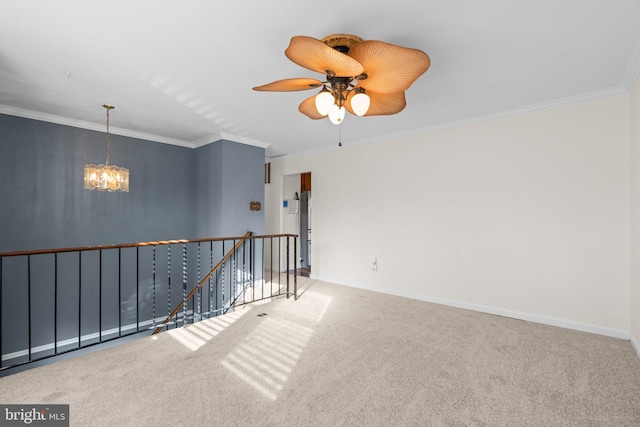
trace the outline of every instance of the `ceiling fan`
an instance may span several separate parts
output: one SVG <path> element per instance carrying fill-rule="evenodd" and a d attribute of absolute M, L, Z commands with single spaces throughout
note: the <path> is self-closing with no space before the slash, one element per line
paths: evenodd
<path fill-rule="evenodd" d="M 257 91 L 289 92 L 321 88 L 318 94 L 304 100 L 298 107 L 300 112 L 315 120 L 322 119 L 328 116 L 331 122 L 337 125 L 344 119 L 345 111 L 358 116 L 391 115 L 401 111 L 406 107 L 405 91 L 430 67 L 430 57 L 420 50 L 398 46 L 377 40 L 364 40 L 357 36 L 349 34 L 332 34 L 319 40 L 305 36 L 294 36 L 285 52 L 286 56 L 295 63 L 310 70 L 327 75 L 325 81 L 309 78 L 293 78 L 281 80 L 252 88 Z"/>

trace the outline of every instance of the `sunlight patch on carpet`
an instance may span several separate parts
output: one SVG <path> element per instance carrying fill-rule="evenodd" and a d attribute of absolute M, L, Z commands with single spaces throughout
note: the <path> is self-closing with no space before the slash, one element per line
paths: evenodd
<path fill-rule="evenodd" d="M 192 351 L 196 351 L 217 335 L 223 331 L 250 310 L 248 306 L 245 309 L 239 310 L 220 316 L 194 323 L 185 327 L 174 329 L 167 331 L 170 336 Z"/>
<path fill-rule="evenodd" d="M 285 319 L 265 316 L 259 326 L 230 352 L 221 362 L 222 365 L 267 398 L 273 401 L 277 399 L 279 393 L 290 376 L 294 371 L 296 365 L 314 332 L 314 325 L 321 321 L 331 302 L 332 298 L 316 294 L 307 294 L 304 299 L 296 301 L 288 308 L 293 312 L 311 322 L 311 327 Z"/>
<path fill-rule="evenodd" d="M 276 400 L 279 391 L 281 391 L 308 341 L 313 333 L 313 329 L 294 323 L 284 319 L 266 318 L 250 335 L 222 360 L 221 364 L 271 400 Z"/>

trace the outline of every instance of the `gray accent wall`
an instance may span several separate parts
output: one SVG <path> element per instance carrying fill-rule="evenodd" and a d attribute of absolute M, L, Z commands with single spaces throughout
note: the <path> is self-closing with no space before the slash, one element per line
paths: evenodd
<path fill-rule="evenodd" d="M 249 210 L 249 201 L 264 202 L 264 149 L 226 141 L 220 141 L 195 149 L 112 135 L 110 143 L 110 163 L 130 169 L 130 193 L 111 193 L 83 190 L 83 171 L 85 163 L 105 163 L 105 133 L 0 114 L 0 252 L 103 245 L 149 241 L 239 236 L 250 230 L 259 235 L 264 232 L 264 213 Z M 117 265 L 117 259 L 107 252 L 103 256 L 103 276 L 99 281 L 97 253 L 86 253 L 82 258 L 82 277 L 78 277 L 79 261 L 77 255 L 60 255 L 57 285 L 60 301 L 70 301 L 71 307 L 60 306 L 58 312 L 58 339 L 72 339 L 77 333 L 80 318 L 83 336 L 97 332 L 100 321 L 103 329 L 117 327 L 118 317 L 107 313 L 118 313 L 117 277 L 111 277 L 109 265 Z M 25 349 L 28 326 L 25 258 L 7 258 L 3 260 L 1 296 L 1 346 L 4 354 Z M 52 342 L 54 313 L 48 301 L 53 301 L 53 260 L 42 256 L 32 258 L 31 291 L 32 335 L 33 345 L 45 345 Z M 136 299 L 142 307 L 141 319 L 150 319 L 150 248 L 141 248 L 138 258 L 144 266 L 137 274 L 135 250 L 123 250 L 122 282 L 123 322 L 134 322 Z M 156 292 L 166 300 L 168 278 L 165 248 L 158 251 L 157 285 Z M 175 283 L 181 284 L 181 270 L 177 265 L 172 271 Z M 190 265 L 197 258 L 190 247 L 188 257 Z M 189 272 L 189 288 L 196 284 L 193 272 Z M 181 258 L 180 247 L 174 249 L 174 261 Z M 81 314 L 77 303 L 80 286 L 82 303 Z M 101 295 L 103 313 L 97 316 Z"/>
<path fill-rule="evenodd" d="M 235 236 L 250 230 L 257 234 L 264 231 L 263 211 L 249 211 L 249 201 L 264 201 L 264 149 L 223 140 L 194 149 L 136 139 L 111 134 L 109 163 L 129 168 L 130 176 L 130 193 L 111 193 L 83 190 L 83 168 L 86 163 L 105 163 L 105 133 L 0 114 L 0 252 L 11 251 L 112 244 L 174 239 Z"/>
<path fill-rule="evenodd" d="M 0 251 L 10 251 L 127 243 L 148 240 L 190 238 L 195 236 L 193 209 L 195 202 L 194 153 L 191 149 L 113 135 L 110 142 L 110 163 L 130 169 L 130 193 L 112 193 L 83 190 L 84 165 L 88 163 L 105 163 L 105 133 L 4 115 L 0 116 Z"/>
<path fill-rule="evenodd" d="M 197 235 L 202 236 L 240 236 L 250 230 L 257 234 L 264 234 L 264 211 L 249 211 L 250 201 L 256 201 L 264 205 L 264 149 L 223 140 L 200 148 L 196 149 L 197 191 Z M 237 218 L 244 218 L 241 223 Z M 257 181 L 261 185 L 254 185 Z"/>

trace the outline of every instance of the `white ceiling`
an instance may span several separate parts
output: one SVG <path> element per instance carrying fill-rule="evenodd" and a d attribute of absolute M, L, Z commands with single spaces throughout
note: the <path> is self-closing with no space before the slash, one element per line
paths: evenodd
<path fill-rule="evenodd" d="M 265 147 L 271 156 L 335 147 L 340 137 L 345 145 L 462 123 L 545 106 L 630 90 L 640 71 L 640 0 L 395 0 L 308 1 L 294 0 L 215 1 L 207 0 L 114 0 L 103 2 L 80 0 L 0 0 L 0 112 L 104 131 L 106 114 L 100 104 L 109 103 L 117 107 L 111 114 L 111 132 L 194 148 L 222 138 Z M 315 91 L 284 93 L 255 92 L 252 87 L 281 79 L 295 77 L 324 78 L 289 61 L 283 53 L 294 34 L 318 38 L 334 33 L 347 33 L 422 50 L 431 57 L 432 67 L 407 90 L 407 108 L 395 116 L 363 117 L 348 116 L 339 128 L 326 120 L 314 121 L 299 113 L 296 106 Z"/>

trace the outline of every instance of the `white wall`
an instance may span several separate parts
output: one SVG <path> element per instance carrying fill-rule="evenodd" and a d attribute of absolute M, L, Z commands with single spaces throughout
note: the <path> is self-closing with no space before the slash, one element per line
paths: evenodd
<path fill-rule="evenodd" d="M 312 276 L 324 280 L 616 336 L 628 337 L 630 328 L 630 186 L 630 119 L 629 96 L 626 94 L 371 144 L 349 145 L 348 140 L 341 149 L 273 160 L 274 177 L 311 170 L 314 178 L 314 224 Z M 278 200 L 267 200 L 267 209 L 280 209 Z M 372 272 L 371 260 L 378 258 L 378 272 Z M 366 122 L 369 118 L 349 118 Z"/>
<path fill-rule="evenodd" d="M 631 266 L 632 270 L 631 293 L 631 301 L 630 305 L 631 315 L 631 340 L 640 358 L 640 78 L 639 78 L 631 95 L 631 138 L 632 150 L 631 165 L 633 177 L 632 184 L 632 194 L 631 198 L 632 204 L 632 249 Z"/>

